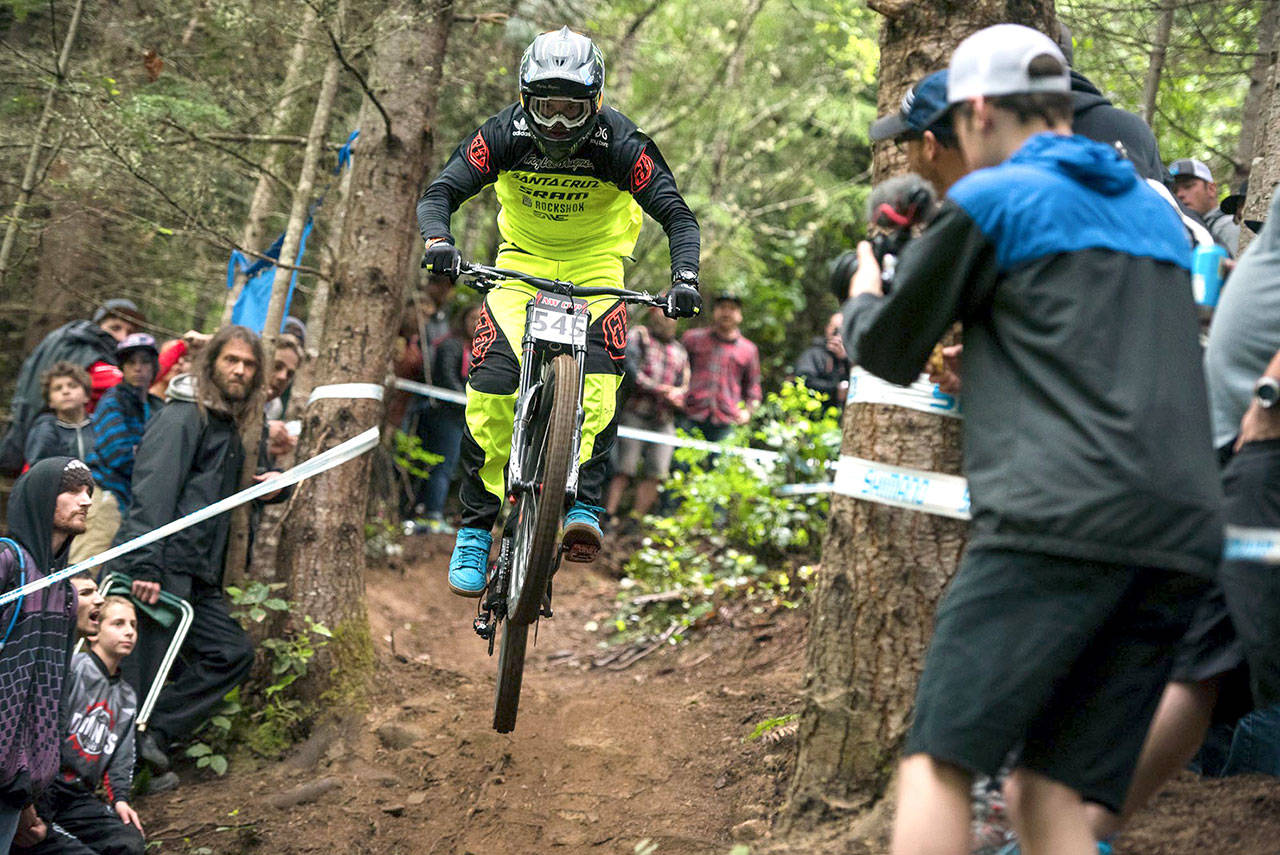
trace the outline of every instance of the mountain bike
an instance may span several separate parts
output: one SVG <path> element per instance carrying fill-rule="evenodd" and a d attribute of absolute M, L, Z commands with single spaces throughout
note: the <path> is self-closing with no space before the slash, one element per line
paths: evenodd
<path fill-rule="evenodd" d="M 538 289 L 528 301 L 506 483 L 510 511 L 505 522 L 497 558 L 489 566 L 487 586 L 474 621 L 475 632 L 488 642 L 490 656 L 501 632 L 493 724 L 495 731 L 506 733 L 514 730 L 529 628 L 542 617 L 551 617 L 551 581 L 565 552 L 558 538 L 564 515 L 576 500 L 578 490 L 588 326 L 591 322 L 586 297 L 613 297 L 624 303 L 663 307 L 666 299 L 648 293 L 609 287 L 590 287 L 477 264 L 462 263 L 459 277 L 482 294 L 503 286 L 502 282 L 519 281 Z"/>

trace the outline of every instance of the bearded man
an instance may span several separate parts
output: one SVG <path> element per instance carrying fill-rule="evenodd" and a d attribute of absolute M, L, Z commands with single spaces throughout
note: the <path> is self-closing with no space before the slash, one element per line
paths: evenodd
<path fill-rule="evenodd" d="M 180 652 L 181 668 L 160 695 L 145 732 L 139 735 L 138 753 L 157 773 L 168 773 L 168 745 L 189 736 L 211 715 L 225 694 L 246 679 L 253 662 L 253 647 L 246 633 L 230 615 L 223 593 L 223 571 L 231 517 L 224 513 L 121 557 L 113 569 L 132 577 L 132 595 L 141 603 L 138 648 L 126 673 L 141 698 L 146 696 L 172 635 L 172 629 L 156 621 L 146 607 L 157 602 L 162 589 L 185 599 L 194 607 L 194 619 Z M 133 471 L 132 502 L 116 542 L 129 540 L 236 493 L 245 453 L 240 430 L 261 402 L 264 385 L 263 352 L 259 337 L 248 328 L 231 325 L 221 328 L 201 351 L 195 372 L 175 377 L 167 389 L 167 406 L 151 420 L 138 447 Z M 177 784 L 176 777 L 164 776 L 163 789 Z"/>

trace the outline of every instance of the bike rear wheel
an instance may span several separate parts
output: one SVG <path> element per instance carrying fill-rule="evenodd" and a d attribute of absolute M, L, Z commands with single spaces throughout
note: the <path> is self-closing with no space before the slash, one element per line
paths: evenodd
<path fill-rule="evenodd" d="M 515 728 L 521 686 L 528 630 L 528 624 L 519 624 L 506 619 L 502 624 L 502 638 L 500 643 L 497 688 L 495 699 L 493 726 L 496 732 L 509 733 Z"/>
<path fill-rule="evenodd" d="M 524 471 L 531 474 L 532 488 L 524 492 L 519 499 L 513 548 L 511 593 L 508 599 L 508 623 L 527 625 L 536 621 L 549 582 L 559 542 L 559 531 L 563 514 L 576 425 L 580 382 L 577 363 L 571 355 L 563 354 L 553 359 L 547 372 L 538 417 L 539 425 L 533 429 L 531 441 L 526 451 Z"/>

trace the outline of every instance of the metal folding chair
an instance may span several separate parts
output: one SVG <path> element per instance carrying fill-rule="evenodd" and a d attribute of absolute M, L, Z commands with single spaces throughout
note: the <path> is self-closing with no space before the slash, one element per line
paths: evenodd
<path fill-rule="evenodd" d="M 145 731 L 151 714 L 173 664 L 184 642 L 194 618 L 194 609 L 187 601 L 171 593 L 161 590 L 159 603 L 178 613 L 178 621 L 170 643 L 163 657 L 147 695 L 139 710 L 135 725 L 138 731 Z M 104 596 L 111 594 L 113 585 L 123 586 L 125 595 L 133 599 L 130 592 L 132 580 L 121 574 L 108 574 L 101 581 L 100 590 Z"/>

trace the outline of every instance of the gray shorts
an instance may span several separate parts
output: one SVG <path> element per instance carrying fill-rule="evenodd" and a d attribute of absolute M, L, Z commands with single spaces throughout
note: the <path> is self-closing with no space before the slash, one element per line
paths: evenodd
<path fill-rule="evenodd" d="M 668 476 L 674 449 L 672 445 L 624 438 L 619 436 L 617 440 L 617 450 L 616 471 L 620 474 L 635 478 L 639 470 L 639 463 L 642 457 L 645 462 L 644 477 L 663 481 Z M 624 410 L 619 418 L 619 425 L 675 436 L 675 429 L 673 420 L 651 419 L 639 416 Z"/>

